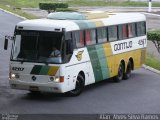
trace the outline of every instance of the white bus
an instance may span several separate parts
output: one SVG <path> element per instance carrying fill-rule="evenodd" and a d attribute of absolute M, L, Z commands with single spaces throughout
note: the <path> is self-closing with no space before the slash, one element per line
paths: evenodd
<path fill-rule="evenodd" d="M 32 92 L 37 91 L 59 93 L 65 93 L 67 92 L 75 96 L 80 94 L 85 86 L 94 83 L 110 78 L 114 78 L 117 83 L 123 79 L 127 79 L 131 76 L 131 71 L 137 68 L 140 68 L 145 61 L 146 47 L 147 43 L 146 32 L 146 19 L 144 15 L 139 13 L 113 13 L 88 11 L 83 13 L 73 12 L 58 12 L 49 14 L 47 18 L 43 19 L 27 20 L 21 22 L 16 25 L 11 53 L 9 77 L 9 81 L 11 88 L 16 89 L 28 90 Z M 54 49 L 58 55 L 54 57 Z"/>

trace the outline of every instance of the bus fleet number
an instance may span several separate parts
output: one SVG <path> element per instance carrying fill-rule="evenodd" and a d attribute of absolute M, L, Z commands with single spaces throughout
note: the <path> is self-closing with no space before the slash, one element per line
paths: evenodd
<path fill-rule="evenodd" d="M 142 39 L 138 41 L 139 46 L 140 45 L 143 45 L 143 47 L 146 43 L 146 39 Z"/>

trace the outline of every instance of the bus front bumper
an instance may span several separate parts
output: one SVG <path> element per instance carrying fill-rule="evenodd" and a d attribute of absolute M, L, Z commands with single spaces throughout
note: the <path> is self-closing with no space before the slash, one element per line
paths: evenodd
<path fill-rule="evenodd" d="M 10 85 L 12 89 L 16 89 L 25 90 L 33 91 L 48 92 L 58 93 L 62 93 L 66 92 L 64 85 L 64 83 L 58 83 L 52 82 L 44 83 L 28 82 L 23 81 L 19 80 L 9 80 Z"/>

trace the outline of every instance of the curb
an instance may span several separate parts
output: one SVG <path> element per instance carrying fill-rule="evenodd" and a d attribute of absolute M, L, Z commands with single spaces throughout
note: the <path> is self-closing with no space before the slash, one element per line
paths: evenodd
<path fill-rule="evenodd" d="M 142 67 L 147 70 L 151 71 L 155 73 L 160 74 L 160 71 L 151 67 L 144 64 L 143 63 Z"/>
<path fill-rule="evenodd" d="M 150 15 L 158 17 L 160 17 L 160 15 L 158 14 L 150 13 L 144 12 L 145 15 Z"/>
<path fill-rule="evenodd" d="M 26 20 L 28 19 L 24 17 L 17 14 L 11 12 L 3 9 L 1 7 L 0 10 L 7 13 L 8 13 L 22 19 Z"/>

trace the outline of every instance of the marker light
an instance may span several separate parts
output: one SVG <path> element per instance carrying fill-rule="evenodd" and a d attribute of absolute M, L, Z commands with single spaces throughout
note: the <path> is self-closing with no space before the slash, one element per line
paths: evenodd
<path fill-rule="evenodd" d="M 54 82 L 64 82 L 64 76 L 59 76 L 61 77 L 55 77 Z"/>

